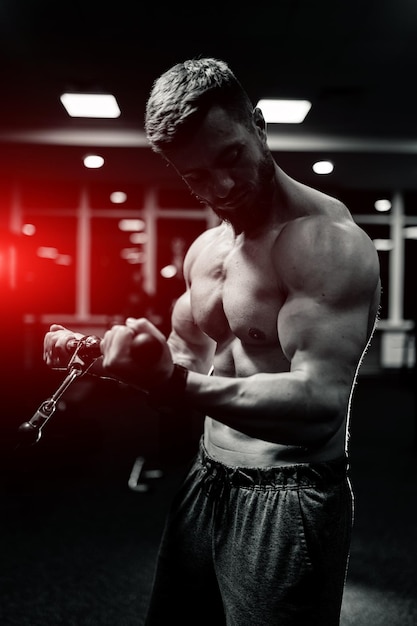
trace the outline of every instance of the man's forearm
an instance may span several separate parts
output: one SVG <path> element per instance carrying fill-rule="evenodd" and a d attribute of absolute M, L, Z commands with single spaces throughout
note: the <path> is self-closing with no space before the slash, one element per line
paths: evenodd
<path fill-rule="evenodd" d="M 287 445 L 315 445 L 328 438 L 340 425 L 340 415 L 344 413 L 339 404 L 340 395 L 319 389 L 312 390 L 304 375 L 291 373 L 273 374 L 257 374 L 243 378 L 232 378 L 217 376 L 208 377 L 194 372 L 189 372 L 184 398 L 186 404 L 224 424 L 254 437 Z"/>

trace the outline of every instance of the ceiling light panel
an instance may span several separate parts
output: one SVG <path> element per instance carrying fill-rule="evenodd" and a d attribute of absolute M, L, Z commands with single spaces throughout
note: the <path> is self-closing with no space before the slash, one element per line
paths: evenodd
<path fill-rule="evenodd" d="M 68 114 L 72 117 L 99 118 L 116 118 L 120 116 L 121 112 L 115 97 L 110 94 L 96 94 L 74 93 L 64 93 L 59 97 Z"/>
<path fill-rule="evenodd" d="M 304 100 L 274 99 L 260 99 L 257 105 L 261 110 L 267 123 L 289 123 L 298 124 L 303 122 L 311 107 L 311 102 Z"/>

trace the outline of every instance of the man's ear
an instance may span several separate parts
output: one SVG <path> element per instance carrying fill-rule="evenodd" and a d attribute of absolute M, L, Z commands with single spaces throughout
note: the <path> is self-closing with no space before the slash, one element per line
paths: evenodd
<path fill-rule="evenodd" d="M 255 107 L 253 111 L 253 119 L 256 127 L 261 131 L 262 131 L 262 136 L 266 138 L 266 123 L 262 112 L 260 108 L 259 107 Z"/>

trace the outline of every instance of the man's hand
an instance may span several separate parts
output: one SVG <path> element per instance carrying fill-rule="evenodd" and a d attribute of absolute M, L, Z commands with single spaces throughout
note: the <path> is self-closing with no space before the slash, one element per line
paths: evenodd
<path fill-rule="evenodd" d="M 127 318 L 125 325 L 116 325 L 106 332 L 101 344 L 101 349 L 103 356 L 102 366 L 104 374 L 120 380 L 126 383 L 145 390 L 152 391 L 167 381 L 172 374 L 174 367 L 171 353 L 164 335 L 148 320 L 144 318 Z"/>
<path fill-rule="evenodd" d="M 84 336 L 80 333 L 76 333 L 58 324 L 51 324 L 49 332 L 46 333 L 44 340 L 44 352 L 43 357 L 46 364 L 53 369 L 64 369 L 66 368 L 71 357 L 71 341 L 77 341 Z"/>

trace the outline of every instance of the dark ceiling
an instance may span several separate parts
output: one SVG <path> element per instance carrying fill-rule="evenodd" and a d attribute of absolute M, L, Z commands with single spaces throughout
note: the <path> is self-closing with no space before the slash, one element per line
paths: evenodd
<path fill-rule="evenodd" d="M 390 190 L 417 190 L 417 93 L 415 82 L 417 71 L 417 0 L 318 0 L 280 0 L 252 3 L 170 3 L 89 1 L 65 3 L 41 0 L 0 0 L 0 71 L 2 90 L 0 102 L 0 160 L 3 176 L 34 177 L 51 180 L 99 180 L 124 183 L 173 177 L 169 170 L 146 146 L 142 124 L 146 98 L 153 80 L 172 64 L 192 56 L 208 55 L 226 59 L 247 89 L 255 104 L 260 97 L 299 97 L 311 99 L 313 106 L 303 125 L 269 125 L 270 144 L 278 161 L 290 174 L 309 184 L 319 184 L 310 167 L 317 158 L 333 158 L 336 170 L 323 183 L 335 188 Z M 59 100 L 60 93 L 68 89 L 105 90 L 116 95 L 123 114 L 115 121 L 69 119 Z M 80 158 L 90 150 L 99 151 L 107 160 L 101 171 L 86 171 Z"/>

